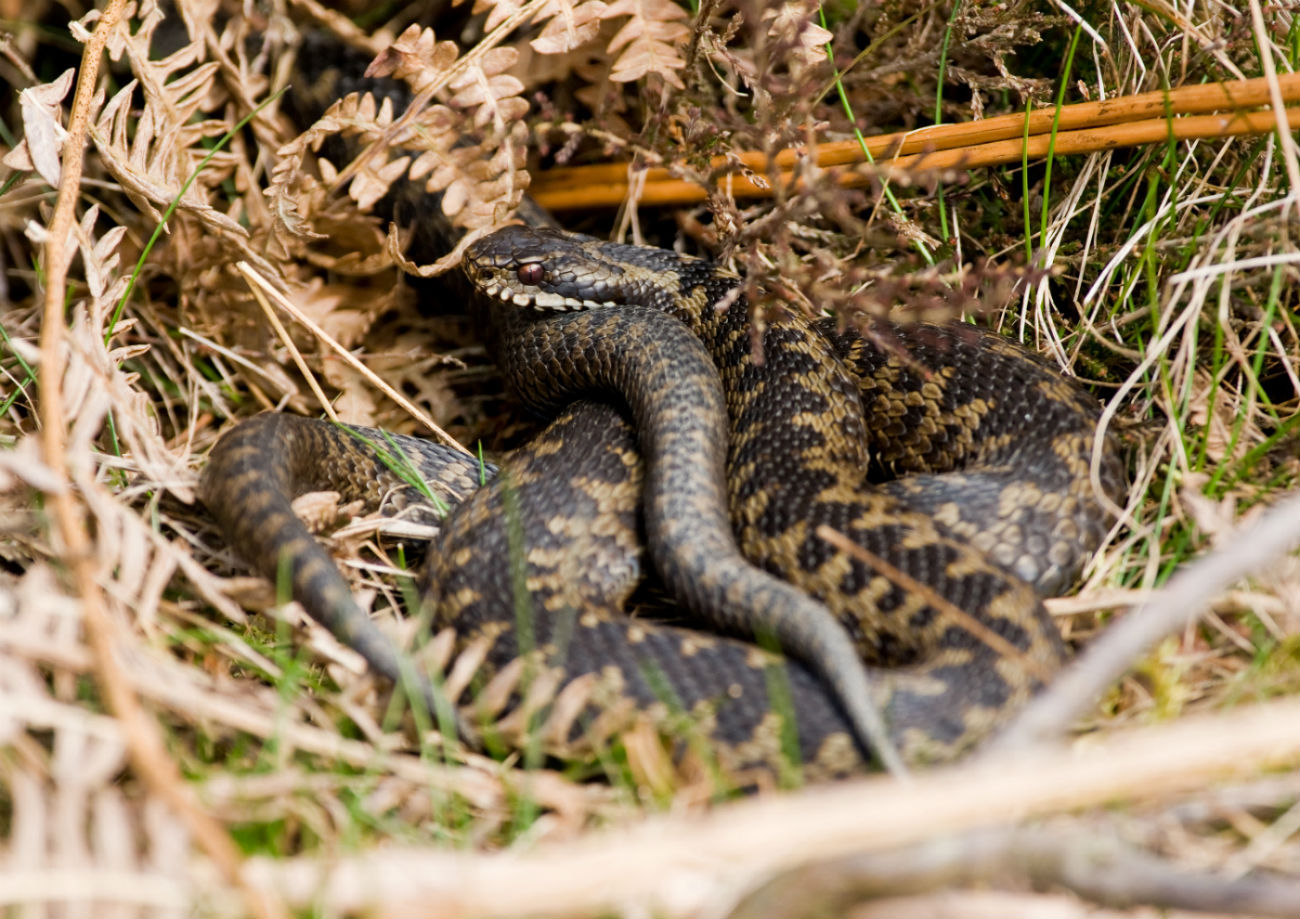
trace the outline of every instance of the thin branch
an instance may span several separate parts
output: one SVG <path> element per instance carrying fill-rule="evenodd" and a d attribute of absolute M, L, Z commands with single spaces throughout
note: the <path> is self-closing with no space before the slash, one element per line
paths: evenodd
<path fill-rule="evenodd" d="M 1205 912 L 1290 919 L 1300 901 L 1300 880 L 1263 875 L 1240 878 L 1190 872 L 1122 841 L 1117 835 L 1102 834 L 1095 828 L 1019 828 L 975 831 L 889 852 L 862 855 L 804 867 L 781 875 L 751 894 L 731 913 L 732 917 L 842 915 L 861 900 L 923 893 L 947 886 L 982 884 L 994 878 L 1023 876 L 1038 890 L 1064 886 L 1084 898 L 1113 909 L 1137 904 Z"/>
<path fill-rule="evenodd" d="M 282 892 L 294 906 L 330 913 L 395 913 L 444 916 L 545 915 L 586 917 L 625 913 L 632 903 L 640 914 L 671 916 L 726 914 L 749 891 L 776 873 L 818 860 L 879 851 L 1018 820 L 1135 797 L 1197 789 L 1220 774 L 1300 763 L 1300 700 L 1289 699 L 1112 735 L 1076 751 L 1046 748 L 919 775 L 906 785 L 882 776 L 780 796 L 738 802 L 703 816 L 669 815 L 559 843 L 489 854 L 394 846 L 346 857 L 250 860 L 249 870 L 259 882 Z"/>
<path fill-rule="evenodd" d="M 1256 522 L 1243 528 L 1219 550 L 1181 568 L 1157 595 L 1089 644 L 1078 660 L 1052 682 L 1050 689 L 1026 707 L 1009 728 L 985 749 L 992 751 L 1005 751 L 1060 735 L 1095 704 L 1100 695 L 1160 641 L 1186 627 L 1206 610 L 1214 597 L 1235 582 L 1270 565 L 1300 545 L 1300 491 L 1276 503 Z"/>
<path fill-rule="evenodd" d="M 44 461 L 59 484 L 47 492 L 53 526 L 80 597 L 84 626 L 95 663 L 95 673 L 108 705 L 121 724 L 132 766 L 141 779 L 172 807 L 227 880 L 240 891 L 251 914 L 264 917 L 288 915 L 279 900 L 246 884 L 242 856 L 225 830 L 201 808 L 167 750 L 157 726 L 142 708 L 116 655 L 114 627 L 97 579 L 99 574 L 81 506 L 72 487 L 66 451 L 67 422 L 62 393 L 66 339 L 63 310 L 71 253 L 66 244 L 72 231 L 83 166 L 88 124 L 92 111 L 99 66 L 107 40 L 119 24 L 126 0 L 110 0 L 84 49 L 62 155 L 62 173 L 44 252 L 45 282 L 40 348 L 40 388 L 41 446 Z"/>

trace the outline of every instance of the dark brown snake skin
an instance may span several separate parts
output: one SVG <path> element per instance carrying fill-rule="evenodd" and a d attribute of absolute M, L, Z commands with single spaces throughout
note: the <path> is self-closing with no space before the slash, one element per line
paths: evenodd
<path fill-rule="evenodd" d="M 752 630 L 743 584 L 732 565 L 712 565 L 715 544 L 690 540 L 708 502 L 663 455 L 679 455 L 653 438 L 684 437 L 700 466 L 720 463 L 723 433 L 707 423 L 682 436 L 683 420 L 699 404 L 664 408 L 655 397 L 670 389 L 671 364 L 657 382 L 617 379 L 620 354 L 642 342 L 662 357 L 703 344 L 717 367 L 732 431 L 725 445 L 729 514 L 745 558 L 816 597 L 834 612 L 871 670 L 870 700 L 883 712 L 893 741 L 912 762 L 952 757 L 1008 717 L 1062 661 L 1059 637 L 1033 591 L 1055 592 L 1071 581 L 1103 534 L 1103 519 L 1086 477 L 1098 407 L 1088 395 L 1010 342 L 966 326 L 916 326 L 894 330 L 909 360 L 900 361 L 853 334 L 791 318 L 769 324 L 757 363 L 745 303 L 714 309 L 736 282 L 710 264 L 645 247 L 618 246 L 573 235 L 508 227 L 471 248 L 465 268 L 486 295 L 560 310 L 618 302 L 619 308 L 529 321 L 506 311 L 498 350 L 517 389 L 533 382 L 535 404 L 552 405 L 564 395 L 612 388 L 629 395 L 649 470 L 648 525 L 639 517 L 642 468 L 631 427 L 611 407 L 578 402 L 482 489 L 476 465 L 449 450 L 400 439 L 454 505 L 426 567 L 425 588 L 438 626 L 452 625 L 464 643 L 486 643 L 486 672 L 508 670 L 527 658 L 559 698 L 544 743 L 556 752 L 603 741 L 637 715 L 706 739 L 715 762 L 733 775 L 795 759 L 816 776 L 862 769 L 861 725 L 843 716 L 844 685 L 792 622 L 781 639 L 809 657 L 839 696 L 804 668 L 742 642 L 625 615 L 643 569 L 641 531 L 649 528 L 653 565 L 681 602 L 673 616 L 687 620 L 721 596 L 736 611 L 713 617 L 730 629 Z M 288 510 L 288 496 L 324 487 L 418 506 L 415 493 L 345 429 L 273 414 L 245 422 L 222 438 L 203 477 L 202 494 L 233 544 L 270 575 L 284 552 L 297 599 L 388 678 L 399 676 L 399 656 L 361 613 L 333 565 Z M 861 558 L 836 550 L 818 533 L 826 526 L 867 550 Z M 1102 486 L 1114 496 L 1123 480 L 1112 451 L 1102 462 Z M 536 356 L 520 345 L 531 334 L 549 342 Z M 642 422 L 656 412 L 665 428 L 648 435 Z M 667 329 L 688 327 L 699 339 L 694 346 Z M 865 482 L 903 475 L 877 487 Z"/>

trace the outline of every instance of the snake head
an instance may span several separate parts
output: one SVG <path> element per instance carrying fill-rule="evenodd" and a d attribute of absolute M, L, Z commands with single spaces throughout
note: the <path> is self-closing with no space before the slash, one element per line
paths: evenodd
<path fill-rule="evenodd" d="M 472 284 L 483 296 L 528 309 L 559 312 L 636 305 L 667 309 L 677 292 L 683 264 L 708 264 L 663 250 L 608 242 L 589 236 L 552 229 L 509 225 L 469 245 L 461 266 Z"/>
<path fill-rule="evenodd" d="M 597 255 L 594 259 L 589 249 L 601 245 L 600 240 L 561 231 L 510 224 L 471 244 L 466 251 L 462 267 L 472 284 L 485 297 L 539 311 L 567 312 L 615 306 L 624 301 L 615 299 L 609 279 L 617 281 L 622 272 L 617 265 L 605 265 Z"/>

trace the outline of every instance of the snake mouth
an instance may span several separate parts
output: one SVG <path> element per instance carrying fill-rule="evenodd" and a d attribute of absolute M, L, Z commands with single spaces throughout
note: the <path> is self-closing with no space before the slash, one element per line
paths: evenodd
<path fill-rule="evenodd" d="M 515 272 L 505 268 L 487 268 L 470 264 L 468 271 L 473 285 L 485 297 L 524 309 L 548 313 L 578 312 L 615 307 L 621 305 L 616 301 L 598 301 L 566 296 L 556 291 L 538 287 L 525 286 L 515 279 Z"/>
<path fill-rule="evenodd" d="M 499 283 L 491 283 L 481 288 L 485 296 L 522 308 L 535 310 L 541 312 L 575 312 L 615 306 L 615 303 L 599 303 L 566 297 L 556 293 L 542 290 L 532 291 L 524 291 Z"/>

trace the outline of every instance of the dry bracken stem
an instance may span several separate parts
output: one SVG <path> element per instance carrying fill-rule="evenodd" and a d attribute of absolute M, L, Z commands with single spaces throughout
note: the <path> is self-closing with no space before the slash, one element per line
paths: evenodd
<path fill-rule="evenodd" d="M 818 167 L 847 166 L 836 178 L 840 185 L 857 186 L 869 183 L 882 167 L 910 170 L 968 169 L 1017 163 L 1027 156 L 1040 159 L 1050 149 L 1057 155 L 1103 152 L 1114 148 L 1182 140 L 1280 132 L 1300 120 L 1300 111 L 1283 105 L 1300 100 L 1300 74 L 1286 74 L 1271 81 L 1263 79 L 1180 88 L 1166 93 L 1147 93 L 1104 101 L 1062 107 L 1058 122 L 1055 109 L 1030 115 L 1027 152 L 1024 144 L 1025 120 L 1021 115 L 1001 116 L 964 124 L 944 125 L 866 139 L 877 164 L 853 170 L 864 159 L 857 141 L 834 142 L 815 146 L 811 152 Z M 530 192 L 545 207 L 560 210 L 619 205 L 630 193 L 626 162 L 549 170 L 535 176 Z M 635 198 L 641 204 L 661 205 L 695 203 L 706 198 L 706 191 L 695 183 L 674 177 L 667 168 L 657 167 L 639 173 L 645 185 Z M 783 150 L 774 157 L 783 184 L 799 184 L 793 167 L 808 150 Z M 728 176 L 728 191 L 739 196 L 770 196 L 773 191 L 738 174 Z M 767 174 L 771 168 L 762 152 L 741 152 L 737 158 L 759 174 Z M 1271 101 L 1275 107 L 1267 111 L 1244 110 Z M 713 165 L 721 168 L 727 161 L 719 157 Z"/>
<path fill-rule="evenodd" d="M 1274 132 L 1279 119 L 1290 124 L 1300 124 L 1300 107 L 1292 106 L 1275 117 L 1271 111 L 1184 116 L 1172 120 L 1161 118 L 1076 130 L 1030 134 L 1026 142 L 1020 138 L 901 156 L 885 161 L 845 168 L 834 177 L 841 187 L 863 187 L 891 170 L 914 171 L 963 170 L 1020 163 L 1024 158 L 1041 159 L 1050 151 L 1055 155 L 1100 153 L 1117 148 L 1182 140 L 1254 135 Z M 539 204 L 555 211 L 620 205 L 630 192 L 627 177 L 602 183 L 592 182 L 582 175 L 567 177 L 572 186 L 546 180 L 543 172 L 529 191 Z M 642 205 L 694 204 L 707 199 L 708 189 L 692 181 L 667 177 L 657 181 L 648 178 L 635 200 Z M 765 183 L 759 185 L 743 175 L 727 175 L 727 193 L 740 197 L 769 197 L 774 191 Z M 779 173 L 783 186 L 796 191 L 805 184 L 793 170 Z M 574 172 L 590 167 L 573 167 Z"/>
<path fill-rule="evenodd" d="M 1037 110 L 1027 117 L 1021 114 L 1001 115 L 970 122 L 937 125 L 865 138 L 873 158 L 893 160 L 900 156 L 974 147 L 1002 140 L 1020 141 L 1025 133 L 1036 135 L 1129 124 L 1153 119 L 1164 121 L 1170 116 L 1201 115 L 1222 111 L 1237 112 L 1274 102 L 1279 109 L 1285 102 L 1300 102 L 1300 74 L 1286 74 L 1271 81 L 1264 78 L 1181 87 L 1176 89 L 1122 96 L 1106 101 L 1078 103 L 1056 108 Z M 819 166 L 852 165 L 863 162 L 862 145 L 854 139 L 779 151 L 771 160 L 783 171 L 795 169 L 810 148 Z M 579 176 L 592 183 L 624 180 L 628 163 L 618 162 L 552 169 L 538 177 L 539 187 Z M 767 174 L 772 168 L 762 152 L 740 152 L 737 159 L 756 172 Z M 652 183 L 671 176 L 668 167 L 644 169 Z M 727 157 L 716 157 L 711 163 L 716 168 L 727 165 Z M 654 155 L 638 148 L 638 155 Z"/>
<path fill-rule="evenodd" d="M 288 915 L 282 903 L 246 884 L 242 875 L 242 857 L 223 828 L 200 808 L 166 749 L 155 723 L 144 713 L 115 654 L 113 626 L 105 608 L 85 519 L 72 489 L 65 451 L 65 420 L 61 386 L 64 368 L 63 296 L 71 257 L 64 244 L 71 232 L 80 185 L 87 130 L 100 61 L 106 41 L 121 17 L 126 0 L 110 0 L 84 50 L 62 157 L 62 174 L 44 253 L 46 275 L 40 343 L 40 406 L 42 458 L 59 486 L 47 492 L 54 528 L 79 595 L 86 633 L 105 700 L 121 726 L 133 768 L 145 783 L 170 804 L 228 881 L 242 892 L 249 912 L 262 918 Z"/>
<path fill-rule="evenodd" d="M 391 34 L 377 35 L 369 34 L 357 26 L 343 14 L 327 7 L 315 0 L 290 0 L 291 5 L 299 7 L 315 20 L 324 25 L 334 33 L 343 38 L 349 45 L 363 50 L 375 57 L 393 40 Z"/>
<path fill-rule="evenodd" d="M 264 288 L 258 284 L 250 284 L 250 290 L 275 333 L 288 351 L 292 360 L 325 413 L 333 423 L 341 422 L 331 402 L 326 395 L 284 326 L 279 319 L 264 293 Z M 252 267 L 245 262 L 239 262 L 237 268 L 243 272 L 253 272 Z"/>
<path fill-rule="evenodd" d="M 248 870 L 299 905 L 328 913 L 395 913 L 444 916 L 527 915 L 600 916 L 625 913 L 632 903 L 640 913 L 667 916 L 723 915 L 745 892 L 780 871 L 819 860 L 896 847 L 1135 796 L 1180 793 L 1199 788 L 1214 777 L 1271 767 L 1293 766 L 1300 758 L 1300 701 L 1286 699 L 1108 736 L 1075 750 L 1037 748 L 991 761 L 933 770 L 905 786 L 886 776 L 733 803 L 703 816 L 666 815 L 565 841 L 489 854 L 397 846 L 343 857 L 284 859 L 252 857 Z"/>
<path fill-rule="evenodd" d="M 1027 707 L 989 749 L 1006 750 L 1058 735 L 1093 706 L 1100 693 L 1131 668 L 1135 661 L 1166 637 L 1181 630 L 1203 612 L 1213 598 L 1236 581 L 1270 565 L 1300 545 L 1300 492 L 1293 493 L 1275 505 L 1254 526 L 1242 527 L 1236 538 L 1225 543 L 1225 547 L 1183 567 L 1155 597 L 1091 643 L 1077 661 L 1054 681 L 1050 689 Z"/>

